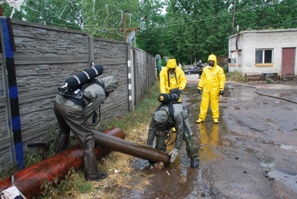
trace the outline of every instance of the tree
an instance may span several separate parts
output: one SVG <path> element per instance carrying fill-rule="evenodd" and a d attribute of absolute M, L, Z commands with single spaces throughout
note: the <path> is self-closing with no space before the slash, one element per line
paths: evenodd
<path fill-rule="evenodd" d="M 16 11 L 13 18 L 31 22 L 68 28 L 82 30 L 93 36 L 110 39 L 123 41 L 125 36 L 123 30 L 125 21 L 126 28 L 140 28 L 137 34 L 137 46 L 153 55 L 159 54 L 174 57 L 184 63 L 190 63 L 200 59 L 205 61 L 210 53 L 218 55 L 227 55 L 228 49 L 228 37 L 237 31 L 236 26 L 238 25 L 241 31 L 255 29 L 259 29 L 296 28 L 297 24 L 297 0 L 195 0 L 191 1 L 187 0 L 123 0 L 119 1 L 113 0 L 38 0 L 25 0 L 20 12 Z M 10 16 L 12 8 L 5 3 L 3 3 L 4 16 Z M 166 7 L 166 13 L 163 12 Z"/>
<path fill-rule="evenodd" d="M 222 1 L 214 1 L 216 2 L 205 0 L 196 1 L 178 0 L 171 0 L 168 6 L 166 17 L 167 25 L 167 30 L 169 33 L 170 41 L 175 45 L 167 44 L 171 47 L 168 51 L 177 58 L 189 63 L 197 59 L 201 59 L 206 60 L 208 55 L 212 53 L 223 55 L 227 54 L 226 38 L 227 38 L 231 23 L 229 22 L 230 18 L 227 4 Z"/>
<path fill-rule="evenodd" d="M 28 0 L 23 3 L 20 13 L 17 10 L 13 18 L 18 19 L 25 21 L 47 25 L 51 25 L 70 28 L 73 29 L 80 29 L 82 18 L 80 11 L 80 7 L 79 0 L 66 0 L 62 1 L 58 0 L 41 0 L 37 1 L 33 0 Z M 9 16 L 12 9 L 8 5 L 4 5 L 4 16 Z"/>
<path fill-rule="evenodd" d="M 139 13 L 140 22 L 140 30 L 138 35 L 137 33 L 137 46 L 145 50 L 153 55 L 159 54 L 163 56 L 165 55 L 169 55 L 167 50 L 168 46 L 166 44 L 166 40 L 168 37 L 165 24 L 166 23 L 164 15 L 162 13 L 164 2 L 151 0 L 142 0 L 141 3 L 141 9 Z"/>
<path fill-rule="evenodd" d="M 119 1 L 115 0 L 102 0 L 98 1 L 94 0 L 93 1 L 87 0 L 81 0 L 82 6 L 82 13 L 84 21 L 82 29 L 87 32 L 91 35 L 103 38 L 114 39 L 124 41 L 124 34 L 122 30 L 124 23 L 123 18 L 125 13 L 127 17 L 126 20 L 127 27 L 138 27 L 139 21 L 138 10 L 140 10 L 140 6 L 138 0 L 123 0 Z"/>

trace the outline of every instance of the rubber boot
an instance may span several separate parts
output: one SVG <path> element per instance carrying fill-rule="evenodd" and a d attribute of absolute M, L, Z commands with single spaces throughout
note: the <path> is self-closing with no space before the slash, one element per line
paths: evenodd
<path fill-rule="evenodd" d="M 199 124 L 203 122 L 203 119 L 199 118 L 200 119 L 196 120 L 196 123 Z"/>
<path fill-rule="evenodd" d="M 95 154 L 94 149 L 85 149 L 83 153 L 85 154 L 83 154 L 84 164 L 83 162 L 84 167 L 84 171 L 85 179 L 89 181 L 98 181 L 107 177 L 107 174 L 104 172 L 98 172 L 97 164 L 97 160 Z"/>
<path fill-rule="evenodd" d="M 55 149 L 55 153 L 59 153 L 60 152 L 68 147 L 69 139 L 69 134 L 65 134 L 59 133 L 59 135 L 57 137 Z"/>
<path fill-rule="evenodd" d="M 191 159 L 190 164 L 192 168 L 198 168 L 199 166 L 199 159 L 196 157 L 191 157 Z"/>

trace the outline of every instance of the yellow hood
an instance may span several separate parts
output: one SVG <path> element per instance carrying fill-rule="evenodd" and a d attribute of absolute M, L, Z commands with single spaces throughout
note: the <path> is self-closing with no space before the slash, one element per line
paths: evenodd
<path fill-rule="evenodd" d="M 166 64 L 167 69 L 174 69 L 178 66 L 177 65 L 176 59 L 169 59 L 167 62 L 167 66 Z"/>
<path fill-rule="evenodd" d="M 208 61 L 212 60 L 213 62 L 214 60 L 214 66 L 218 65 L 217 64 L 217 59 L 215 55 L 214 54 L 210 54 L 208 58 Z"/>

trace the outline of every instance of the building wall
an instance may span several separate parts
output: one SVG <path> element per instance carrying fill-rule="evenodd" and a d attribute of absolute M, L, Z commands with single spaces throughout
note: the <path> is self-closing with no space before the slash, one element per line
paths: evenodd
<path fill-rule="evenodd" d="M 58 87 L 63 85 L 68 76 L 74 75 L 83 70 L 91 65 L 91 61 L 104 67 L 103 77 L 111 75 L 116 77 L 119 83 L 118 88 L 109 96 L 101 107 L 101 124 L 126 113 L 133 109 L 128 105 L 131 101 L 128 94 L 131 87 L 129 84 L 129 78 L 133 77 L 128 70 L 128 60 L 134 59 L 136 63 L 134 71 L 140 71 L 136 81 L 141 83 L 135 85 L 134 89 L 144 91 L 150 88 L 156 77 L 147 71 L 155 70 L 155 58 L 144 51 L 138 50 L 135 58 L 128 56 L 129 44 L 121 41 L 114 41 L 90 37 L 84 32 L 24 22 L 16 20 L 12 20 L 11 22 L 15 46 L 14 58 L 19 101 L 19 108 L 21 124 L 21 132 L 24 151 L 28 151 L 27 145 L 31 143 L 46 142 L 49 138 L 48 134 L 51 129 L 56 129 L 57 124 L 53 109 L 53 101 L 58 91 Z M 5 65 L 1 63 L 0 86 L 0 112 L 1 110 L 0 122 L 1 126 L 0 131 L 0 172 L 7 166 L 14 162 L 13 136 L 9 125 L 10 115 L 7 94 Z M 144 96 L 141 94 L 137 96 L 138 102 Z"/>
<path fill-rule="evenodd" d="M 237 60 L 237 64 L 229 64 L 229 71 L 239 71 L 244 74 L 249 73 L 276 73 L 281 74 L 282 66 L 282 48 L 292 47 L 297 48 L 297 29 L 286 29 L 282 30 L 273 30 L 251 31 L 246 31 L 240 32 L 238 43 L 238 47 L 239 53 L 236 53 L 236 35 L 230 36 L 229 39 L 229 58 L 233 57 Z M 255 50 L 260 48 L 269 48 L 273 49 L 273 51 L 272 66 L 256 66 L 255 61 Z M 297 72 L 296 61 L 295 62 L 295 75 Z M 294 59 L 296 60 L 296 55 Z"/>

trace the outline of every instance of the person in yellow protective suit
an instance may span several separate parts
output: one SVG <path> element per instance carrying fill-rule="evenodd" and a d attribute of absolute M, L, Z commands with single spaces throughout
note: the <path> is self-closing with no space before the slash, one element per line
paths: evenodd
<path fill-rule="evenodd" d="M 187 81 L 186 77 L 183 71 L 180 67 L 177 67 L 177 63 L 176 59 L 169 59 L 165 68 L 162 69 L 160 73 L 160 93 L 164 93 L 168 94 L 172 92 L 179 92 L 176 94 L 181 94 L 185 87 L 186 87 Z M 182 100 L 181 96 L 178 101 L 179 102 L 183 101 Z"/>
<path fill-rule="evenodd" d="M 177 102 L 177 103 L 181 103 L 182 99 L 181 94 L 185 87 L 186 87 L 187 81 L 186 77 L 183 70 L 179 67 L 177 67 L 177 63 L 176 59 L 168 59 L 166 67 L 161 70 L 160 75 L 160 93 L 166 93 L 164 94 L 175 93 L 181 96 L 180 97 Z M 172 131 L 176 132 L 176 130 L 173 126 Z"/>
<path fill-rule="evenodd" d="M 199 95 L 200 94 L 202 94 L 202 97 L 200 107 L 200 111 L 197 122 L 195 123 L 200 123 L 204 121 L 206 117 L 208 109 L 209 103 L 210 103 L 212 114 L 213 119 L 214 123 L 218 124 L 219 114 L 219 97 L 220 95 L 224 95 L 224 91 L 225 83 L 226 80 L 223 68 L 217 65 L 217 59 L 215 55 L 214 54 L 210 54 L 208 58 L 208 64 L 203 70 L 200 81 L 199 82 L 197 87 Z"/>

